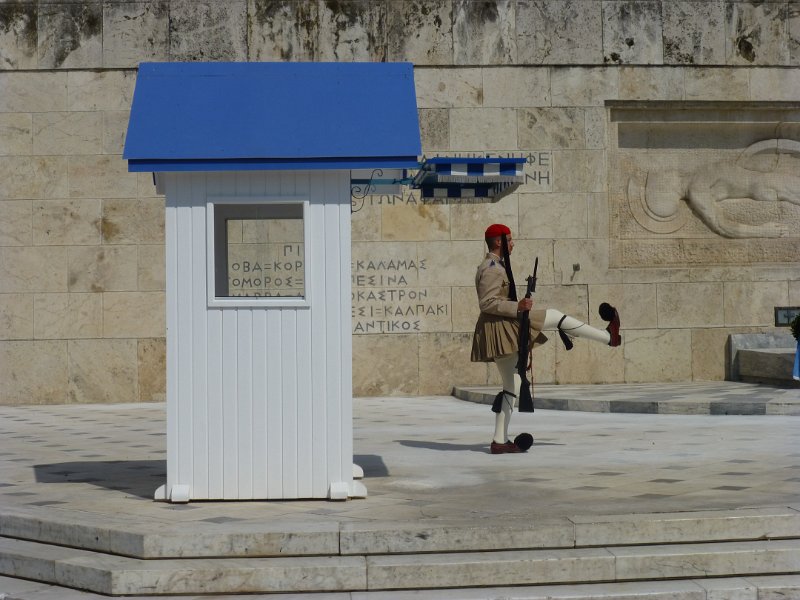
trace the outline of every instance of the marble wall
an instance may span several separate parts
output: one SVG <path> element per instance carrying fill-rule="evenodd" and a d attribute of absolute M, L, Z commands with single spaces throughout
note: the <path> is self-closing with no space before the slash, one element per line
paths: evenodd
<path fill-rule="evenodd" d="M 519 280 L 537 255 L 540 263 L 536 304 L 556 308 L 602 327 L 596 308 L 602 300 L 618 305 L 623 318 L 623 346 L 617 350 L 581 342 L 568 354 L 555 336 L 534 355 L 535 380 L 544 383 L 711 380 L 724 378 L 727 335 L 771 329 L 773 306 L 800 304 L 800 213 L 792 199 L 800 193 L 792 177 L 800 134 L 800 0 L 487 0 L 155 0 L 149 1 L 23 0 L 0 2 L 0 404 L 152 401 L 164 398 L 164 209 L 148 174 L 129 174 L 121 155 L 137 66 L 140 61 L 414 61 L 423 150 L 427 154 L 525 156 L 525 185 L 497 203 L 423 202 L 414 191 L 353 202 L 353 304 L 354 390 L 357 395 L 447 394 L 454 384 L 498 383 L 495 371 L 469 361 L 470 338 L 477 310 L 472 274 L 483 253 L 482 231 L 491 222 L 508 223 L 518 240 L 514 264 Z M 750 206 L 735 198 L 718 200 L 727 221 L 762 228 L 727 235 L 684 200 L 666 210 L 646 188 L 652 173 L 719 164 L 742 165 L 746 155 L 751 172 L 784 173 L 785 198 Z M 784 140 L 775 152 L 754 145 L 770 139 Z"/>

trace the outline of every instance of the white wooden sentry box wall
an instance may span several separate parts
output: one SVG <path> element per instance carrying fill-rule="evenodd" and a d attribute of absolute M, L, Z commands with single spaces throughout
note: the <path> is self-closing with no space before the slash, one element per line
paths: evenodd
<path fill-rule="evenodd" d="M 189 499 L 319 498 L 363 495 L 352 482 L 352 377 L 350 269 L 350 171 L 261 171 L 257 172 L 165 173 L 158 175 L 166 197 L 167 361 L 168 409 L 167 487 L 163 494 L 172 500 Z M 304 203 L 306 285 L 305 302 L 298 303 L 275 298 L 209 300 L 211 252 L 212 203 L 251 203 Z"/>
<path fill-rule="evenodd" d="M 131 171 L 155 173 L 158 191 L 166 195 L 167 394 L 167 483 L 156 491 L 156 498 L 176 502 L 198 499 L 243 499 L 345 498 L 366 496 L 365 486 L 353 481 L 350 238 L 351 178 L 381 177 L 385 169 L 416 168 L 421 150 L 412 65 L 408 63 L 145 63 L 139 66 L 124 153 Z M 215 265 L 213 209 L 227 203 L 238 205 L 301 204 L 304 208 L 304 296 L 300 298 L 229 297 L 229 289 L 217 296 Z M 251 207 L 231 208 L 245 215 Z"/>

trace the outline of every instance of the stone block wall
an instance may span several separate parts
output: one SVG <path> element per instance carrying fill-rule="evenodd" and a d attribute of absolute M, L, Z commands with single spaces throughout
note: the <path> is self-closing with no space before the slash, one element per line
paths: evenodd
<path fill-rule="evenodd" d="M 760 227 L 758 234 L 726 238 L 686 206 L 668 219 L 644 219 L 630 191 L 636 181 L 645 190 L 648 173 L 725 163 L 761 173 L 772 172 L 746 151 L 764 138 L 800 142 L 800 0 L 753 1 L 717 0 L 154 0 L 150 1 L 24 0 L 0 2 L 0 404 L 151 401 L 164 398 L 164 212 L 149 175 L 129 174 L 121 155 L 137 65 L 142 61 L 414 61 L 423 150 L 427 154 L 526 156 L 526 184 L 498 203 L 422 202 L 417 192 L 353 199 L 353 304 L 354 390 L 357 395 L 447 394 L 454 385 L 497 382 L 495 370 L 469 362 L 471 334 L 477 311 L 472 275 L 483 253 L 482 231 L 492 221 L 509 224 L 517 241 L 513 264 L 519 280 L 539 256 L 538 306 L 551 306 L 602 327 L 595 307 L 604 300 L 619 306 L 623 318 L 624 344 L 615 350 L 581 341 L 567 354 L 555 336 L 534 355 L 535 381 L 560 383 L 714 380 L 725 376 L 725 344 L 729 333 L 771 330 L 773 306 L 800 304 L 800 213 L 791 199 L 800 194 L 790 174 L 799 154 L 792 145 L 780 157 L 789 199 L 750 206 L 733 198 L 720 203 L 734 221 Z M 765 236 L 763 226 L 777 222 Z"/>

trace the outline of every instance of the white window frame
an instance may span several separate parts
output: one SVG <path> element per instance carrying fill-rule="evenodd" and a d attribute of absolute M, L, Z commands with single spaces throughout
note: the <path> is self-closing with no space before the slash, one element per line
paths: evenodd
<path fill-rule="evenodd" d="M 216 196 L 207 198 L 206 209 L 207 239 L 207 302 L 209 308 L 231 308 L 248 307 L 271 308 L 309 308 L 311 304 L 311 282 L 308 260 L 312 255 L 311 248 L 310 203 L 308 197 L 302 196 Z M 230 205 L 233 204 L 253 205 L 290 204 L 298 204 L 302 206 L 304 237 L 304 297 L 286 297 L 282 296 L 268 297 L 243 296 L 233 297 L 216 297 L 216 258 L 215 235 L 215 205 Z"/>

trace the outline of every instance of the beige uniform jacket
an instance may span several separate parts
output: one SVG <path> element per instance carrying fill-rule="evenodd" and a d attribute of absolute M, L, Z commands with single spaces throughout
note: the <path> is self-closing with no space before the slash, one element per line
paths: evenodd
<path fill-rule="evenodd" d="M 472 362 L 491 362 L 497 357 L 518 352 L 519 324 L 517 308 L 519 302 L 509 299 L 509 281 L 504 267 L 495 255 L 488 253 L 477 269 L 475 282 L 479 305 L 481 312 L 475 327 L 471 357 Z M 541 332 L 545 317 L 545 310 L 530 310 L 531 348 L 548 340 Z"/>

